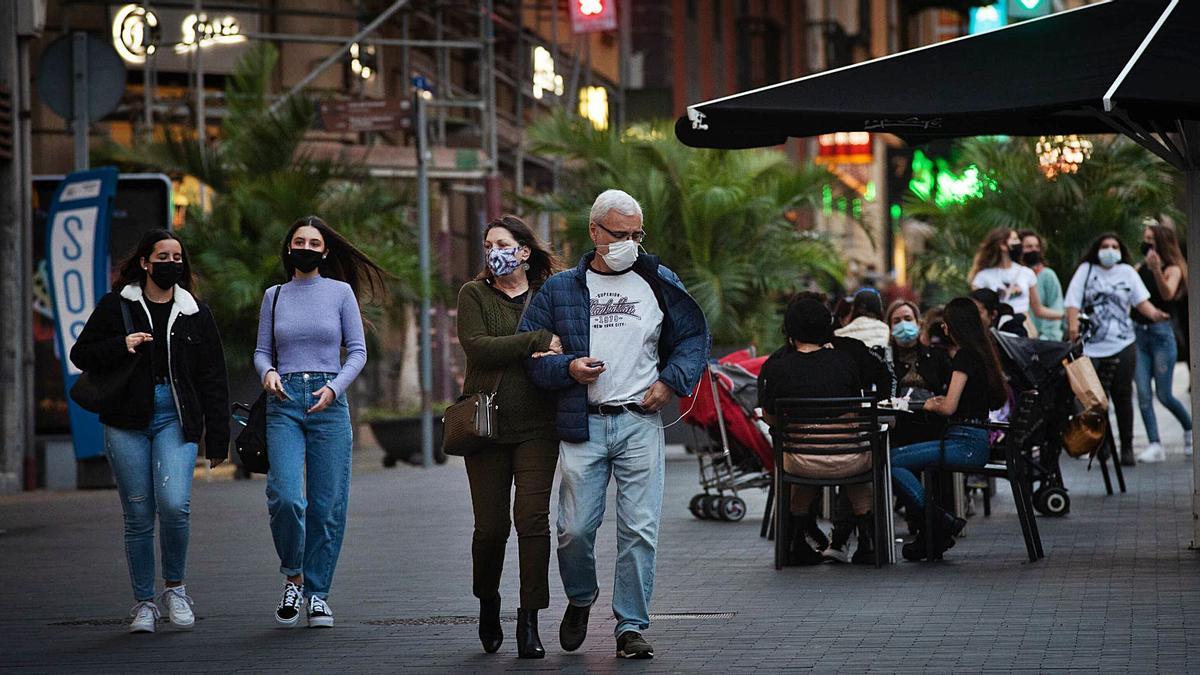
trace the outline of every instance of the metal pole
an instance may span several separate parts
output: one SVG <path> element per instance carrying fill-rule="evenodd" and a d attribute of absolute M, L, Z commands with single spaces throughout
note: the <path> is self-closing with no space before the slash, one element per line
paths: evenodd
<path fill-rule="evenodd" d="M 144 134 L 148 139 L 152 137 L 153 123 L 153 67 L 157 51 L 156 45 L 155 52 L 147 55 L 143 65 L 143 116 Z M 142 6 L 148 16 L 151 12 L 150 1 L 143 1 Z"/>
<path fill-rule="evenodd" d="M 425 91 L 417 90 L 415 98 L 417 145 L 417 195 L 419 242 L 419 259 L 421 282 L 420 343 L 422 457 L 423 467 L 433 467 L 433 422 L 431 405 L 432 371 L 431 338 L 431 283 L 429 185 L 428 168 L 429 154 L 427 130 Z"/>
<path fill-rule="evenodd" d="M 628 2 L 618 7 L 618 27 L 619 69 L 617 131 L 624 131 L 626 124 L 626 108 L 627 96 L 626 92 L 629 84 L 630 73 L 632 18 L 632 3 Z M 732 47 L 726 44 L 726 50 Z M 724 11 L 732 11 L 731 7 Z"/>
<path fill-rule="evenodd" d="M 1190 351 L 1189 363 L 1191 392 L 1191 411 L 1193 420 L 1200 420 L 1200 122 L 1188 122 L 1183 125 L 1183 142 L 1186 152 L 1184 173 L 1187 192 L 1187 240 L 1189 244 L 1188 267 L 1188 311 Z M 1192 504 L 1193 530 L 1192 549 L 1200 549 L 1200 453 L 1193 452 L 1192 458 L 1193 480 Z"/>
<path fill-rule="evenodd" d="M 87 57 L 87 33 L 77 32 L 72 35 L 73 83 L 73 113 L 72 126 L 74 137 L 74 169 L 78 171 L 87 169 L 89 165 L 88 148 L 88 132 L 90 127 L 88 104 L 89 97 L 87 77 L 88 64 Z"/>
<path fill-rule="evenodd" d="M 196 43 L 194 51 L 194 59 L 196 94 L 196 118 L 197 142 L 202 153 L 207 153 L 206 134 L 206 109 L 203 60 L 203 41 L 204 33 L 203 29 L 196 31 Z M 207 197 L 205 182 L 201 181 L 199 187 L 199 205 L 202 210 L 206 208 Z M 201 23 L 202 15 L 201 0 L 194 0 L 194 11 L 197 23 Z M 207 24 L 207 19 L 202 23 Z"/>
<path fill-rule="evenodd" d="M 347 52 L 352 44 L 359 42 L 381 25 L 396 12 L 409 2 L 406 0 L 395 0 L 395 2 L 332 53 L 272 105 L 269 110 L 274 113 L 290 98 L 304 89 L 332 65 L 340 60 L 343 54 Z"/>

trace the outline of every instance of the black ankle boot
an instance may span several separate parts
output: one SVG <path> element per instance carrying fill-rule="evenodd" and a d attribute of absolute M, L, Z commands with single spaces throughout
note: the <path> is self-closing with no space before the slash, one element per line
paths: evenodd
<path fill-rule="evenodd" d="M 857 523 L 858 535 L 857 546 L 852 559 L 852 564 L 872 565 L 876 564 L 876 557 L 877 553 L 874 547 L 874 517 L 872 513 L 854 517 Z"/>
<path fill-rule="evenodd" d="M 516 633 L 518 652 L 518 658 L 527 659 L 540 659 L 546 655 L 539 636 L 537 610 L 530 610 L 518 608 L 517 617 L 518 617 Z"/>
<path fill-rule="evenodd" d="M 812 531 L 821 532 L 815 518 L 811 515 L 792 515 L 792 524 L 791 535 L 785 563 L 790 566 L 802 566 L 817 565 L 823 563 L 825 559 L 818 551 L 814 550 L 805 537 L 806 533 Z"/>
<path fill-rule="evenodd" d="M 483 647 L 486 653 L 494 653 L 499 649 L 503 641 L 503 633 L 500 622 L 501 600 L 499 594 L 493 598 L 480 600 L 480 613 L 478 634 Z"/>

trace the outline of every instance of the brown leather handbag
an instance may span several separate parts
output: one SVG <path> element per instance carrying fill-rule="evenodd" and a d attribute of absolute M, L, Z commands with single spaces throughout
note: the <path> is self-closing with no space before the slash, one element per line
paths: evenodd
<path fill-rule="evenodd" d="M 457 401 L 446 409 L 443 416 L 443 451 L 448 455 L 461 456 L 465 457 L 476 454 L 492 446 L 499 433 L 497 427 L 497 411 L 499 407 L 496 397 L 503 375 L 502 370 L 497 377 L 495 383 L 490 392 L 483 392 L 461 395 Z M 531 288 L 527 293 L 523 308 L 517 323 L 518 331 L 533 293 Z"/>
<path fill-rule="evenodd" d="M 1063 434 L 1063 446 L 1069 456 L 1076 458 L 1094 454 L 1100 446 L 1105 436 L 1108 420 L 1104 410 L 1093 408 L 1089 409 L 1075 415 L 1069 420 Z"/>

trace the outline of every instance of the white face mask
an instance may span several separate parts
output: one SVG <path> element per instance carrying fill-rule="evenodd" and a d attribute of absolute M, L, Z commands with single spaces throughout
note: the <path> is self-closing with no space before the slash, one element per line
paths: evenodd
<path fill-rule="evenodd" d="M 639 247 L 638 243 L 631 240 L 624 240 L 608 245 L 608 254 L 600 254 L 607 266 L 616 272 L 622 272 L 630 268 L 637 260 Z"/>

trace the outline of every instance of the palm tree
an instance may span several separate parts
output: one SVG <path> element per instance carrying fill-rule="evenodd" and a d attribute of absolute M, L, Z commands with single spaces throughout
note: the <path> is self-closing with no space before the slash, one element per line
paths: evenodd
<path fill-rule="evenodd" d="M 269 108 L 268 85 L 279 55 L 270 43 L 259 43 L 247 51 L 228 81 L 226 91 L 227 115 L 222 122 L 219 140 L 209 142 L 167 131 L 163 139 L 138 141 L 132 148 L 109 143 L 100 153 L 103 160 L 130 168 L 153 169 L 171 174 L 193 176 L 206 186 L 211 197 L 208 210 L 189 205 L 186 226 L 179 232 L 188 244 L 204 298 L 212 306 L 225 342 L 231 370 L 244 371 L 249 368 L 261 299 L 267 286 L 284 281 L 279 256 L 282 238 L 293 220 L 308 214 L 324 214 L 329 222 L 395 276 L 391 291 L 399 303 L 411 298 L 419 286 L 413 234 L 404 219 L 405 199 L 386 185 L 368 178 L 358 169 L 336 160 L 317 160 L 304 153 L 301 143 L 315 120 L 314 104 L 304 96 L 294 96 L 273 113 Z M 367 316 L 377 321 L 387 308 L 366 306 Z"/>
<path fill-rule="evenodd" d="M 612 187 L 626 189 L 643 207 L 648 248 L 679 274 L 706 314 L 717 343 L 729 345 L 750 342 L 764 347 L 779 343 L 780 301 L 817 280 L 827 287 L 841 280 L 844 263 L 826 239 L 801 233 L 787 217 L 788 213 L 819 204 L 822 186 L 832 179 L 824 170 L 799 166 L 777 151 L 734 152 L 691 149 L 676 142 L 668 122 L 637 126 L 623 134 L 610 130 L 596 130 L 588 121 L 559 112 L 535 124 L 528 132 L 532 152 L 564 161 L 568 169 L 555 193 L 526 201 L 536 210 L 566 217 L 565 239 L 573 251 L 590 247 L 587 231 L 588 211 L 597 193 Z"/>
<path fill-rule="evenodd" d="M 940 295 L 949 297 L 967 291 L 967 274 L 977 245 L 992 228 L 1033 229 L 1042 235 L 1048 265 L 1066 279 L 1093 238 L 1103 232 L 1114 231 L 1128 244 L 1140 240 L 1143 218 L 1164 216 L 1179 217 L 1174 201 L 1177 175 L 1173 168 L 1133 142 L 1121 137 L 1095 137 L 1091 155 L 1075 173 L 1061 174 L 1049 181 L 1040 171 L 1032 139 L 974 138 L 955 144 L 955 163 L 960 170 L 973 166 L 980 179 L 978 193 L 944 207 L 930 199 L 921 200 L 910 194 L 905 210 L 909 216 L 932 225 L 927 251 L 916 257 L 913 276 L 930 288 L 941 288 Z M 937 302 L 947 297 L 931 297 Z"/>

